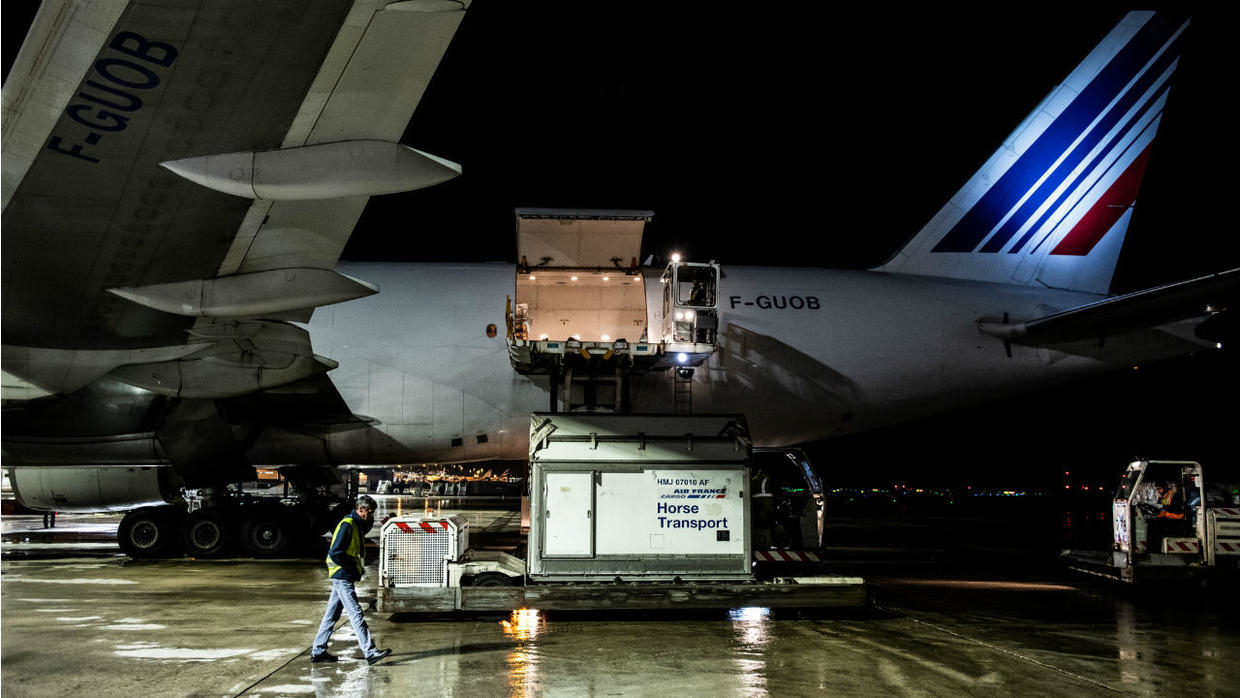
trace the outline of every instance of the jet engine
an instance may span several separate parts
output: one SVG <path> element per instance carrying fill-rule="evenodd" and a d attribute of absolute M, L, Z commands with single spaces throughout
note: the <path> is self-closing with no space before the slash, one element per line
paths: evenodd
<path fill-rule="evenodd" d="M 36 510 L 52 510 L 62 512 L 91 512 L 120 511 L 148 505 L 158 505 L 174 502 L 180 493 L 181 482 L 171 466 L 20 466 L 6 469 L 14 494 L 23 505 Z"/>

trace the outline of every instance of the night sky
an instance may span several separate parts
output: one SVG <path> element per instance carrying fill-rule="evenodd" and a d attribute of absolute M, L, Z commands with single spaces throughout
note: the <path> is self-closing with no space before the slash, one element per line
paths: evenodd
<path fill-rule="evenodd" d="M 1124 14 L 1122 6 L 1066 10 L 994 8 L 953 13 L 931 10 L 727 12 L 699 5 L 668 10 L 666 2 L 616 10 L 478 3 L 466 20 L 405 136 L 405 143 L 464 164 L 465 176 L 434 189 L 374 200 L 345 255 L 355 259 L 515 261 L 513 206 L 635 208 L 655 210 L 643 254 L 665 255 L 672 250 L 725 263 L 864 268 L 881 264 L 923 225 L 1042 98 L 1063 79 Z M 1203 355 L 1082 382 L 1073 388 L 1009 398 L 907 425 L 815 444 L 811 448 L 835 484 L 872 485 L 893 481 L 936 486 L 965 484 L 1055 489 L 1063 469 L 1108 487 L 1131 457 L 1199 458 L 1217 473 L 1240 480 L 1233 440 L 1240 373 L 1234 352 Z M 1223 106 L 1236 85 L 1235 14 L 1214 9 L 1196 11 L 1113 286 L 1121 293 L 1240 266 L 1240 252 L 1228 208 L 1234 196 L 1235 112 Z"/>
<path fill-rule="evenodd" d="M 424 191 L 374 198 L 343 256 L 349 260 L 515 261 L 514 206 L 653 209 L 643 254 L 663 255 L 677 249 L 692 259 L 748 264 L 865 268 L 884 262 L 932 216 L 1025 116 L 1121 18 L 1126 7 L 1107 4 L 1062 8 L 1022 5 L 951 11 L 875 5 L 872 11 L 767 3 L 529 3 L 480 0 L 472 7 L 401 141 L 463 165 L 463 177 Z M 840 483 L 861 472 L 931 484 L 988 480 L 1020 486 L 1043 483 L 1062 465 L 1096 469 L 1110 480 L 1134 454 L 1202 458 L 1208 467 L 1237 462 L 1232 439 L 1239 371 L 1233 350 L 1085 382 L 1077 389 L 1006 400 L 903 427 L 814 446 Z M 1194 16 L 1113 287 L 1122 292 L 1240 266 L 1231 206 L 1235 197 L 1236 12 L 1212 7 L 1192 10 Z M 5 67 L 7 72 L 23 5 L 4 3 Z"/>

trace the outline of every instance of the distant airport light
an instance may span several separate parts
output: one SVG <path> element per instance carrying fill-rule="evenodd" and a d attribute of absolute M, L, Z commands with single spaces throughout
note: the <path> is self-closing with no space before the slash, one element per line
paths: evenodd
<path fill-rule="evenodd" d="M 572 276 L 571 275 L 571 280 L 574 281 L 578 281 L 578 276 L 574 276 L 576 275 Z"/>
<path fill-rule="evenodd" d="M 603 334 L 602 336 L 601 334 L 601 340 L 604 341 L 609 341 L 611 337 L 607 334 Z"/>
<path fill-rule="evenodd" d="M 671 255 L 671 259 L 672 263 L 679 263 L 681 259 L 681 257 L 679 253 L 674 253 Z"/>
<path fill-rule="evenodd" d="M 541 334 L 540 337 L 541 340 L 547 340 L 549 337 L 549 335 L 547 334 Z"/>
<path fill-rule="evenodd" d="M 534 281 L 532 280 L 536 280 L 537 277 L 535 275 L 531 274 L 530 276 L 529 274 L 529 280 Z"/>
<path fill-rule="evenodd" d="M 610 280 L 610 278 L 611 277 L 605 276 L 601 279 L 605 282 Z"/>
<path fill-rule="evenodd" d="M 677 362 L 681 364 L 687 363 L 688 359 L 688 355 L 685 353 L 677 353 Z"/>

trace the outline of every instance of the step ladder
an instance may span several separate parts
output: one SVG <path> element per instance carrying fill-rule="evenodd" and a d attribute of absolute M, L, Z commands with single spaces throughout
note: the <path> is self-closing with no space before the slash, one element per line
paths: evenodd
<path fill-rule="evenodd" d="M 673 378 L 672 389 L 673 412 L 677 414 L 692 414 L 692 385 L 693 369 L 671 369 Z"/>

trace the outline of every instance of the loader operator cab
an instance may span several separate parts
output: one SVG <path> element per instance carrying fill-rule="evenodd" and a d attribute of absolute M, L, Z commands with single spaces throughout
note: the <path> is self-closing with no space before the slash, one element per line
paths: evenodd
<path fill-rule="evenodd" d="M 713 352 L 718 330 L 717 293 L 720 267 L 714 263 L 695 263 L 681 262 L 675 254 L 660 279 L 662 290 L 662 339 L 669 354 L 685 354 L 685 360 L 680 362 L 696 366 L 698 354 L 703 359 Z"/>
<path fill-rule="evenodd" d="M 1117 550 L 1129 550 L 1135 554 L 1157 553 L 1165 548 L 1166 540 L 1200 537 L 1198 530 L 1202 505 L 1201 489 L 1202 481 L 1200 466 L 1195 463 L 1172 461 L 1139 461 L 1131 464 L 1121 482 L 1115 497 L 1115 544 Z"/>

